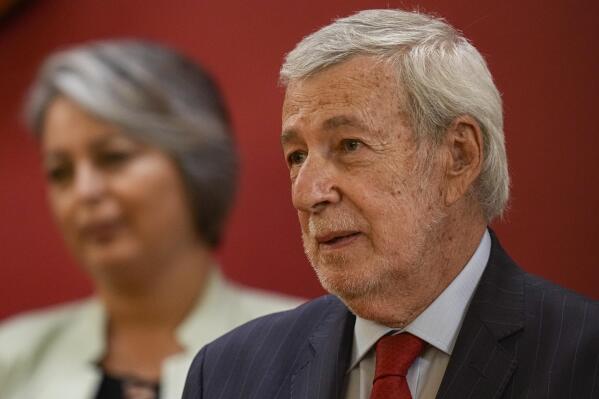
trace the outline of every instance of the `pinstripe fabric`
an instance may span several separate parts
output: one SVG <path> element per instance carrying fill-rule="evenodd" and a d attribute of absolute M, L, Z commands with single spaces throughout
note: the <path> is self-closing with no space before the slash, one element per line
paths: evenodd
<path fill-rule="evenodd" d="M 301 306 L 293 312 L 278 313 L 249 322 L 242 328 L 234 330 L 201 350 L 194 360 L 188 375 L 183 398 L 238 399 L 272 399 L 304 398 L 317 399 L 342 398 L 344 377 L 349 364 L 355 318 L 339 300 L 332 296 L 327 296 Z"/>
<path fill-rule="evenodd" d="M 493 242 L 489 262 L 467 312 L 437 397 L 444 399 L 488 398 L 517 399 L 557 398 L 588 399 L 599 397 L 599 303 L 580 296 L 522 271 L 501 248 L 495 236 L 491 234 Z M 291 311 L 267 316 L 253 321 L 231 332 L 204 348 L 196 357 L 190 369 L 183 398 L 226 399 L 339 399 L 344 397 L 343 389 L 351 350 L 354 318 L 339 300 L 327 295 Z"/>
<path fill-rule="evenodd" d="M 493 242 L 490 259 L 466 316 L 438 394 L 437 398 L 561 398 L 597 398 L 599 380 L 594 380 L 594 368 L 599 360 L 599 303 L 588 299 L 524 272 L 513 262 L 500 246 L 496 238 L 492 233 Z"/>

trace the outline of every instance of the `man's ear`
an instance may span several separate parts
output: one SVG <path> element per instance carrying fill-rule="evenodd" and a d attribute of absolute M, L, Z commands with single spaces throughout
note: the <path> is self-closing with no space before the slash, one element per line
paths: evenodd
<path fill-rule="evenodd" d="M 458 117 L 451 123 L 446 132 L 444 141 L 444 145 L 447 151 L 445 205 L 450 206 L 456 202 L 468 192 L 479 175 L 481 171 L 483 159 L 483 143 L 482 132 L 479 123 L 472 117 L 467 115 L 463 115 Z"/>

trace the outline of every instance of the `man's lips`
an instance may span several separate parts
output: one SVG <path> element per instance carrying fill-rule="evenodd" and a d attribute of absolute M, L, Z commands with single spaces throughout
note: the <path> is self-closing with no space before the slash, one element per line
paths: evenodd
<path fill-rule="evenodd" d="M 319 245 L 328 248 L 336 248 L 347 245 L 352 242 L 360 236 L 362 232 L 356 231 L 340 231 L 336 232 L 333 232 L 316 236 L 316 239 Z"/>

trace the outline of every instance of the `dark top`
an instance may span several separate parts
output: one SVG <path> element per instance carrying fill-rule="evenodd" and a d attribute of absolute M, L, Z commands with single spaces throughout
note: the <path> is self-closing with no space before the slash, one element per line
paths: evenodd
<path fill-rule="evenodd" d="M 122 376 L 114 376 L 103 373 L 103 378 L 95 399 L 159 399 L 159 384 L 141 379 L 136 377 Z"/>

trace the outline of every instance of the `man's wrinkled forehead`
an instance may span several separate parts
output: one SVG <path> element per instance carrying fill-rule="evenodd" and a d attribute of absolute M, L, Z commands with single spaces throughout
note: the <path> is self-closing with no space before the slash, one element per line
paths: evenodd
<path fill-rule="evenodd" d="M 288 83 L 282 111 L 283 136 L 282 140 L 286 140 L 292 136 L 293 125 L 311 123 L 317 123 L 319 128 L 326 130 L 330 130 L 334 128 L 351 127 L 362 128 L 374 118 L 380 117 L 384 114 L 397 114 L 402 107 L 400 86 L 398 85 L 395 70 L 389 63 L 381 62 L 374 57 L 356 56 L 347 61 L 334 65 L 306 78 L 294 79 Z M 314 119 L 318 115 L 318 122 Z"/>
<path fill-rule="evenodd" d="M 349 102 L 355 99 L 355 96 L 370 96 L 380 91 L 387 90 L 398 91 L 397 76 L 392 65 L 375 57 L 359 55 L 352 57 L 345 61 L 327 67 L 305 77 L 293 79 L 287 82 L 283 112 L 293 110 L 285 108 L 300 106 L 314 98 L 318 98 L 319 105 L 326 105 L 327 101 L 344 102 Z"/>

